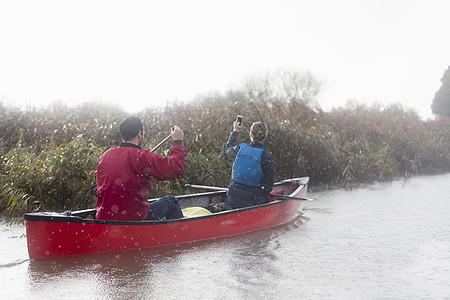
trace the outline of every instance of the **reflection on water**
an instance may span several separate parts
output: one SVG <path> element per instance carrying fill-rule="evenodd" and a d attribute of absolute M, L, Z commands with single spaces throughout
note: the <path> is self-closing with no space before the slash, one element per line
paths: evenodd
<path fill-rule="evenodd" d="M 125 252 L 110 253 L 103 255 L 98 254 L 75 257 L 58 258 L 53 260 L 31 261 L 28 267 L 28 278 L 27 283 L 31 294 L 43 296 L 57 293 L 58 297 L 63 297 L 69 295 L 82 295 L 82 299 L 95 299 L 97 298 L 112 299 L 116 296 L 118 292 L 131 298 L 142 293 L 142 289 L 141 284 L 146 281 L 146 278 L 152 274 L 154 265 L 157 261 L 157 256 L 150 256 L 144 255 L 138 251 L 123 251 Z M 151 294 L 151 281 L 148 282 L 146 288 Z M 64 290 L 57 290 L 61 286 L 65 286 Z M 167 257 L 170 258 L 170 253 L 167 253 Z"/>
<path fill-rule="evenodd" d="M 49 260 L 30 261 L 28 265 L 27 292 L 40 298 L 50 294 L 59 297 L 66 297 L 72 295 L 82 295 L 82 299 L 113 299 L 123 297 L 137 299 L 169 299 L 175 295 L 210 297 L 219 297 L 226 294 L 236 298 L 262 296 L 275 293 L 278 287 L 270 278 L 280 274 L 277 257 L 273 252 L 280 247 L 277 237 L 290 230 L 297 228 L 303 224 L 305 217 L 299 216 L 293 222 L 279 227 L 238 236 L 209 241 L 203 241 L 178 245 L 72 257 L 66 257 Z M 58 289 L 61 285 L 65 286 L 64 290 Z"/>
<path fill-rule="evenodd" d="M 446 299 L 450 294 L 450 200 L 447 187 L 450 181 L 450 174 L 415 178 L 407 182 L 398 181 L 388 184 L 377 184 L 354 191 L 336 190 L 310 194 L 317 201 L 306 203 L 304 213 L 291 223 L 279 227 L 238 236 L 183 245 L 35 261 L 28 261 L 23 226 L 0 226 L 0 279 L 7 288 L 0 290 L 0 299 L 44 299 L 53 298 L 80 299 L 190 299 L 195 297 L 205 299 L 355 299 Z"/>

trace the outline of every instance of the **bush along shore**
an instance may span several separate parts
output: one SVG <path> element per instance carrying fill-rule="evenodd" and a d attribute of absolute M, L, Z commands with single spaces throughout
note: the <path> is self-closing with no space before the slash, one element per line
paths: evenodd
<path fill-rule="evenodd" d="M 293 85 L 300 80 L 289 81 L 290 87 L 280 92 L 272 87 L 248 83 L 244 88 L 217 95 L 205 96 L 186 103 L 171 103 L 162 108 L 148 108 L 135 115 L 143 117 L 146 134 L 145 148 L 152 148 L 168 135 L 171 126 L 178 124 L 185 133 L 184 145 L 189 151 L 185 176 L 180 180 L 153 183 L 152 197 L 198 192 L 183 187 L 187 183 L 226 187 L 230 181 L 233 158 L 225 156 L 224 147 L 237 114 L 244 115 L 243 128 L 237 142 L 249 142 L 248 131 L 253 121 L 263 121 L 268 125 L 269 135 L 265 143 L 275 159 L 275 180 L 306 176 L 310 176 L 310 186 L 335 186 L 354 188 L 360 184 L 381 181 L 387 182 L 400 177 L 408 177 L 412 175 L 450 172 L 450 118 L 422 121 L 414 111 L 406 110 L 397 105 L 386 107 L 355 105 L 323 113 L 314 100 L 319 90 L 317 82 L 307 80 L 303 77 L 300 85 Z M 0 102 L 0 210 L 4 215 L 20 217 L 26 212 L 40 210 L 58 211 L 83 209 L 96 206 L 92 188 L 95 184 L 94 172 L 102 153 L 120 142 L 118 128 L 121 120 L 128 115 L 122 109 L 99 103 L 87 103 L 74 107 L 56 103 L 46 108 L 34 108 L 20 109 L 8 106 Z M 156 151 L 162 155 L 168 155 L 170 142 Z"/>

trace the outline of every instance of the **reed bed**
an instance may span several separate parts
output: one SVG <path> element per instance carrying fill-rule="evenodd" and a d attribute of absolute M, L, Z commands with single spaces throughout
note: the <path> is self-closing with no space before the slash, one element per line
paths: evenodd
<path fill-rule="evenodd" d="M 378 181 L 389 181 L 400 176 L 407 178 L 413 175 L 450 172 L 450 120 L 446 118 L 430 121 L 422 121 L 414 111 L 408 111 L 397 105 L 387 107 L 354 105 L 324 113 L 314 100 L 317 95 L 319 83 L 303 73 L 303 77 L 290 78 L 287 87 L 281 91 L 260 82 L 248 82 L 242 89 L 230 91 L 224 94 L 207 95 L 186 103 L 172 103 L 163 108 L 149 108 L 137 114 L 144 119 L 146 138 L 145 147 L 151 148 L 169 134 L 169 128 L 175 124 L 179 125 L 185 133 L 185 145 L 188 150 L 187 171 L 182 179 L 166 182 L 154 182 L 152 197 L 158 197 L 169 193 L 175 195 L 194 191 L 184 188 L 185 183 L 226 187 L 230 180 L 233 159 L 225 155 L 224 147 L 237 113 L 244 116 L 243 128 L 237 142 L 249 142 L 248 131 L 252 122 L 263 121 L 268 125 L 269 133 L 266 143 L 275 160 L 275 179 L 279 180 L 293 177 L 310 176 L 312 186 L 338 186 L 353 188 L 360 184 Z M 7 215 L 20 216 L 25 212 L 36 210 L 73 210 L 95 206 L 95 199 L 91 190 L 95 183 L 94 173 L 100 157 L 104 151 L 120 142 L 118 127 L 121 120 L 128 115 L 122 109 L 99 103 L 87 103 L 73 108 L 59 103 L 46 108 L 34 108 L 20 109 L 8 106 L 0 102 L 0 211 Z M 168 144 L 156 151 L 163 155 L 168 155 Z"/>

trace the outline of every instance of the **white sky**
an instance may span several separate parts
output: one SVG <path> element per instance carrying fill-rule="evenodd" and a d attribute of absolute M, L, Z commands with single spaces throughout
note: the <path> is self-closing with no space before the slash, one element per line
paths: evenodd
<path fill-rule="evenodd" d="M 23 105 L 42 105 L 58 100 L 73 103 L 97 100 L 119 104 L 130 112 L 177 99 L 188 100 L 202 94 L 238 87 L 251 76 L 281 69 L 300 72 L 309 71 L 326 84 L 318 101 L 324 109 L 343 105 L 350 99 L 366 103 L 401 103 L 416 110 L 425 119 L 432 116 L 430 106 L 435 93 L 440 87 L 440 80 L 450 61 L 450 0 L 272 0 L 222 0 L 124 1 L 0 0 L 0 100 L 8 104 Z"/>

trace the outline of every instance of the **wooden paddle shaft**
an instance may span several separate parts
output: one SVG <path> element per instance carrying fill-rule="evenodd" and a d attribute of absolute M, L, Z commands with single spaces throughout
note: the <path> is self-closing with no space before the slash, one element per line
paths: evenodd
<path fill-rule="evenodd" d="M 306 198 L 300 197 L 302 198 L 293 197 L 285 195 L 273 194 L 271 192 L 270 196 L 283 200 L 288 200 L 307 201 L 314 201 L 314 200 L 310 198 Z M 187 184 L 184 186 L 188 187 L 202 189 L 206 189 L 220 191 L 226 191 L 229 189 L 220 187 L 209 186 L 199 185 Z"/>
<path fill-rule="evenodd" d="M 228 189 L 227 188 L 217 187 L 209 186 L 199 185 L 187 184 L 184 186 L 188 187 L 202 189 L 206 189 L 220 191 L 228 191 Z"/>
<path fill-rule="evenodd" d="M 167 137 L 162 140 L 159 144 L 152 149 L 151 148 L 151 152 L 154 152 L 155 151 L 169 139 L 171 138 L 171 135 L 168 135 Z"/>

